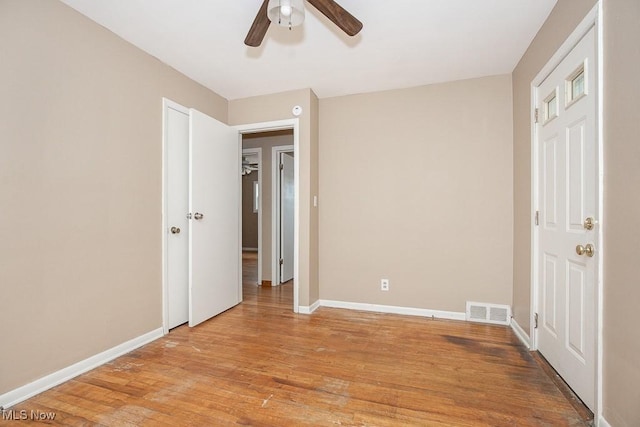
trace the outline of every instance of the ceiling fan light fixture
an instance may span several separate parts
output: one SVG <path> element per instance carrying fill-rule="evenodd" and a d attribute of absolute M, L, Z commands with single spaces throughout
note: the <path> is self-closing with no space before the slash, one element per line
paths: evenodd
<path fill-rule="evenodd" d="M 278 25 L 291 28 L 294 26 L 298 26 L 303 23 L 305 14 L 303 0 L 269 0 L 267 11 L 267 15 L 270 21 Z"/>

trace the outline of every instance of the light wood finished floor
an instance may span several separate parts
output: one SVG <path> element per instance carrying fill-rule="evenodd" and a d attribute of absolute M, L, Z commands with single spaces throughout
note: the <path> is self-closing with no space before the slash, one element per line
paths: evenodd
<path fill-rule="evenodd" d="M 265 289 L 245 283 L 243 304 L 195 328 L 179 327 L 163 338 L 20 404 L 14 410 L 56 411 L 55 423 L 65 425 L 182 426 L 252 425 L 257 426 L 408 426 L 583 426 L 582 419 L 508 328 L 424 318 L 320 308 L 312 316 L 292 314 L 292 287 L 291 283 L 278 287 Z M 246 272 L 245 280 L 255 284 L 255 273 Z M 255 263 L 255 253 L 244 257 L 248 264 Z"/>

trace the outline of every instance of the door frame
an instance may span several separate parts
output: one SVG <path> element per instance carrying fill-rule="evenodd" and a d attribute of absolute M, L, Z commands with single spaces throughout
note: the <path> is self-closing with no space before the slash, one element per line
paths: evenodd
<path fill-rule="evenodd" d="M 295 196 L 294 217 L 294 268 L 293 301 L 293 312 L 298 313 L 299 309 L 299 238 L 300 234 L 299 230 L 300 222 L 300 164 L 299 121 L 297 118 L 274 121 L 264 122 L 233 126 L 238 130 L 240 145 L 242 142 L 242 135 L 246 134 L 266 132 L 282 130 L 293 130 L 294 164 L 294 192 Z"/>
<path fill-rule="evenodd" d="M 258 248 L 257 273 L 257 284 L 260 284 L 262 279 L 262 255 L 263 251 L 262 247 L 263 243 L 262 240 L 263 236 L 262 225 L 263 212 L 262 214 L 263 204 L 262 202 L 263 198 L 262 161 L 262 150 L 261 146 L 256 148 L 242 148 L 242 155 L 247 154 L 256 154 L 258 159 L 258 169 L 257 173 L 258 177 L 258 189 L 259 193 L 258 198 Z"/>
<path fill-rule="evenodd" d="M 531 148 L 531 241 L 530 332 L 530 351 L 538 351 L 538 333 L 535 327 L 535 314 L 539 309 L 539 290 L 540 290 L 538 269 L 540 260 L 538 256 L 539 244 L 538 228 L 535 223 L 535 213 L 540 210 L 538 179 L 538 169 L 540 162 L 538 155 L 538 133 L 535 124 L 535 110 L 538 103 L 537 88 L 561 62 L 591 28 L 595 27 L 596 35 L 596 63 L 594 67 L 596 74 L 596 91 L 595 95 L 596 111 L 595 136 L 596 142 L 596 210 L 598 217 L 598 258 L 595 268 L 595 307 L 596 311 L 595 338 L 595 401 L 594 418 L 597 424 L 602 415 L 603 361 L 603 244 L 603 199 L 603 175 L 604 169 L 603 154 L 603 41 L 602 2 L 598 0 L 596 4 L 569 36 L 532 81 L 530 98 Z"/>
<path fill-rule="evenodd" d="M 279 154 L 294 152 L 294 165 L 295 163 L 295 150 L 293 145 L 284 145 L 282 146 L 276 146 L 272 147 L 272 198 L 272 255 L 272 286 L 279 286 L 281 283 L 281 269 L 279 263 L 279 255 L 281 252 L 281 240 L 280 207 L 281 192 L 280 187 L 281 176 L 279 166 Z"/>

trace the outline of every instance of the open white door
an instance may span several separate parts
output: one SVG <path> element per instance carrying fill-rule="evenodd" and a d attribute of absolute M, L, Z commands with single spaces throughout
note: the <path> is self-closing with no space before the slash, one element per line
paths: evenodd
<path fill-rule="evenodd" d="M 189 326 L 194 326 L 236 305 L 241 301 L 240 198 L 241 172 L 241 149 L 238 139 L 238 131 L 194 109 L 190 109 L 190 152 L 189 209 L 191 217 L 189 231 L 190 252 L 189 257 Z"/>
<path fill-rule="evenodd" d="M 280 171 L 281 175 L 280 184 L 280 215 L 281 213 L 280 224 L 281 240 L 280 244 L 281 254 L 280 253 L 281 267 L 280 282 L 284 283 L 292 279 L 294 275 L 294 223 L 295 201 L 294 172 L 294 160 L 293 153 L 281 153 L 280 158 L 281 166 Z"/>

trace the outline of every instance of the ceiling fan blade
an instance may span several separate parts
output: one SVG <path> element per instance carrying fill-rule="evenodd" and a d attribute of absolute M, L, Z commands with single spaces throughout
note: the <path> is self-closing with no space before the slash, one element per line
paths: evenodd
<path fill-rule="evenodd" d="M 350 36 L 356 35 L 362 29 L 363 24 L 357 19 L 333 0 L 306 0 L 337 26 Z"/>
<path fill-rule="evenodd" d="M 267 9 L 269 0 L 264 0 L 244 41 L 245 45 L 252 47 L 256 47 L 260 46 L 271 23 L 267 16 Z"/>

